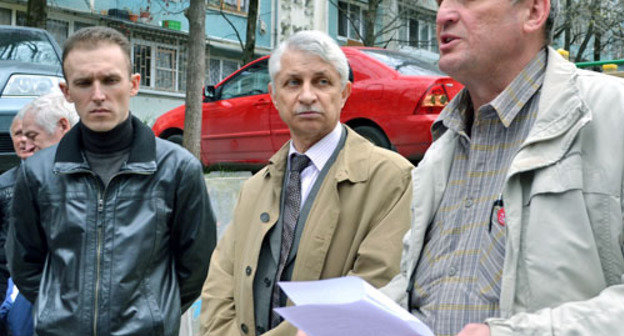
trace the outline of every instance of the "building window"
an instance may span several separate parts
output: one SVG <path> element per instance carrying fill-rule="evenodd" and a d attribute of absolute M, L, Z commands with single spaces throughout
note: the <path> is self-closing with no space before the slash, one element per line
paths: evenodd
<path fill-rule="evenodd" d="M 69 22 L 57 20 L 49 19 L 46 22 L 46 29 L 55 39 L 60 46 L 64 46 L 63 45 L 68 36 L 69 30 Z"/>
<path fill-rule="evenodd" d="M 248 0 L 208 0 L 208 6 L 211 7 L 227 11 L 243 13 L 247 13 L 248 9 Z"/>
<path fill-rule="evenodd" d="M 151 47 L 146 45 L 134 44 L 134 73 L 139 73 L 141 76 L 140 85 L 149 87 L 151 82 Z"/>
<path fill-rule="evenodd" d="M 208 80 L 207 85 L 215 85 L 234 72 L 239 68 L 239 63 L 235 61 L 226 59 L 212 58 L 206 58 L 206 77 Z"/>
<path fill-rule="evenodd" d="M 176 91 L 177 75 L 177 50 L 169 48 L 161 47 L 160 46 L 156 48 L 156 73 L 155 88 L 170 91 Z"/>
<path fill-rule="evenodd" d="M 401 14 L 401 23 L 398 36 L 400 44 L 435 52 L 437 52 L 437 43 L 436 39 L 434 18 L 426 19 L 420 18 L 416 10 L 400 6 L 399 11 Z"/>
<path fill-rule="evenodd" d="M 180 69 L 179 64 L 179 52 L 178 47 L 142 41 L 138 41 L 133 46 L 133 53 L 134 73 L 139 73 L 141 76 L 140 86 L 164 91 L 177 91 L 184 90 L 185 86 L 179 84 L 180 77 L 179 76 Z"/>
<path fill-rule="evenodd" d="M 420 25 L 419 35 L 419 39 L 421 43 L 420 46 L 423 49 L 429 49 L 430 37 L 429 33 L 430 29 L 428 23 L 424 22 Z"/>
<path fill-rule="evenodd" d="M 364 11 L 363 7 L 355 4 L 343 1 L 338 1 L 338 35 L 349 39 L 360 40 L 360 36 L 364 36 Z"/>
<path fill-rule="evenodd" d="M 4 8 L 0 8 L 0 25 L 11 25 L 12 13 L 11 9 Z"/>
<path fill-rule="evenodd" d="M 88 27 L 95 26 L 92 24 L 79 21 L 75 21 L 74 24 L 74 32 L 80 29 Z"/>
<path fill-rule="evenodd" d="M 178 57 L 178 90 L 182 92 L 186 92 L 186 87 L 187 65 L 187 49 L 186 45 L 181 45 L 179 50 Z"/>
<path fill-rule="evenodd" d="M 22 11 L 16 11 L 16 25 L 19 26 L 26 26 L 27 19 L 27 15 L 26 12 Z"/>

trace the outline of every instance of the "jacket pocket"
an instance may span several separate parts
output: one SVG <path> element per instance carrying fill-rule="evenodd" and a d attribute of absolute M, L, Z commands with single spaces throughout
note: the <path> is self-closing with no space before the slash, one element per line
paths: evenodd
<path fill-rule="evenodd" d="M 595 235 L 596 225 L 602 226 L 594 217 L 596 211 L 600 212 L 606 210 L 603 205 L 597 207 L 588 200 L 585 190 L 584 169 L 580 154 L 572 153 L 553 165 L 525 174 L 522 178 L 524 203 L 522 209 L 521 240 L 517 248 L 519 253 L 516 302 L 530 311 L 548 307 L 553 307 L 571 301 L 585 300 L 598 294 L 606 285 L 598 244 L 599 240 Z"/>
<path fill-rule="evenodd" d="M 34 316 L 34 327 L 36 335 L 42 336 L 63 334 L 69 330 L 72 330 L 77 333 L 82 332 L 77 328 L 81 325 L 79 321 L 80 315 L 75 311 L 68 310 L 60 303 L 62 299 L 60 296 L 58 284 L 52 284 L 50 287 L 41 291 L 33 308 Z"/>
<path fill-rule="evenodd" d="M 524 190 L 524 205 L 528 205 L 535 195 L 550 193 L 562 193 L 570 190 L 583 188 L 583 172 L 582 159 L 579 153 L 575 153 L 561 159 L 560 161 L 550 166 L 542 168 L 531 173 L 533 178 L 527 177 L 524 179 L 532 179 L 532 181 L 525 181 L 525 185 L 530 187 Z"/>

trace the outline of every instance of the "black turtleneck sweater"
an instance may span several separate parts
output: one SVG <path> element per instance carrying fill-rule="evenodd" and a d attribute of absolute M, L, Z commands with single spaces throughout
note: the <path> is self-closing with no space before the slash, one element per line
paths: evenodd
<path fill-rule="evenodd" d="M 96 132 L 89 129 L 81 122 L 78 124 L 80 128 L 83 147 L 85 151 L 85 155 L 93 172 L 100 177 L 105 186 L 109 183 L 111 179 L 119 170 L 123 164 L 128 159 L 130 150 L 133 140 L 134 131 L 130 116 L 124 121 L 111 130 L 104 132 Z"/>

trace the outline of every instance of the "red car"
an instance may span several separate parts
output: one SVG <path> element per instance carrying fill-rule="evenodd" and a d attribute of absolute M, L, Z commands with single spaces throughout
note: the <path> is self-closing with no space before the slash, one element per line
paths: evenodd
<path fill-rule="evenodd" d="M 461 88 L 461 84 L 444 75 L 434 66 L 403 53 L 376 48 L 358 47 L 343 47 L 351 69 L 352 92 L 341 114 L 341 121 L 377 145 L 395 150 L 410 160 L 419 160 L 431 143 L 430 126 L 442 109 Z M 268 71 L 268 55 L 247 64 L 215 86 L 207 86 L 203 106 L 201 147 L 201 157 L 204 164 L 229 163 L 264 164 L 289 138 L 289 130 L 280 118 L 270 99 L 267 88 L 270 78 Z M 152 127 L 157 136 L 181 144 L 184 125 L 185 106 L 182 105 L 160 116 Z"/>

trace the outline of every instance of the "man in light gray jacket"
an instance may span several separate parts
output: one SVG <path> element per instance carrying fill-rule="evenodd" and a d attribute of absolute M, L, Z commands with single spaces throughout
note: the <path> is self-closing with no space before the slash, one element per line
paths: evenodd
<path fill-rule="evenodd" d="M 405 238 L 401 272 L 384 288 L 385 292 L 429 325 L 437 335 L 624 335 L 624 226 L 623 222 L 624 158 L 624 82 L 617 78 L 578 69 L 547 46 L 556 8 L 549 0 L 438 0 L 437 31 L 440 53 L 439 67 L 465 85 L 465 89 L 449 104 L 432 127 L 434 142 L 414 173 L 413 224 Z"/>

